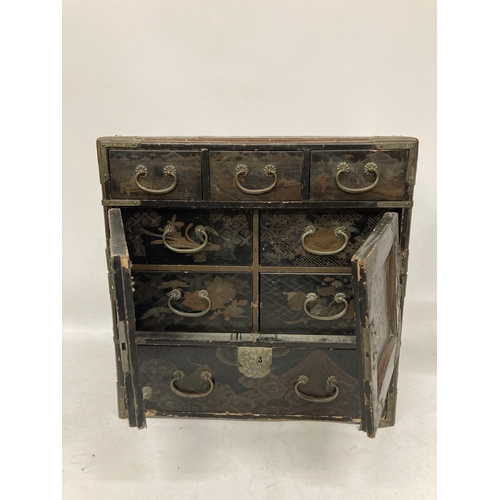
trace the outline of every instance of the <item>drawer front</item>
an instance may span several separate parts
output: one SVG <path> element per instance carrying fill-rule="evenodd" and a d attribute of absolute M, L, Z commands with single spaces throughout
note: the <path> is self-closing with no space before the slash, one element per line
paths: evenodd
<path fill-rule="evenodd" d="M 352 420 L 360 418 L 359 384 L 357 378 L 357 350 L 264 348 L 240 348 L 231 346 L 209 347 L 182 347 L 138 346 L 140 376 L 147 416 L 185 412 L 196 414 L 226 414 L 238 416 L 253 415 L 322 417 Z"/>
<path fill-rule="evenodd" d="M 210 154 L 210 196 L 212 200 L 225 201 L 296 201 L 301 200 L 302 182 L 302 171 L 303 153 L 299 152 L 229 152 L 215 151 Z"/>
<path fill-rule="evenodd" d="M 116 199 L 177 200 L 202 200 L 201 163 L 201 153 L 196 151 L 159 151 L 109 150 L 109 162 L 111 186 L 111 196 Z"/>
<path fill-rule="evenodd" d="M 261 273 L 260 278 L 260 332 L 278 334 L 286 333 L 351 335 L 355 335 L 354 306 L 352 279 L 352 274 L 339 274 Z"/>
<path fill-rule="evenodd" d="M 375 227 L 383 215 L 384 211 L 370 210 L 357 211 L 351 210 L 335 211 L 262 211 L 260 219 L 260 265 L 264 266 L 341 267 L 351 267 L 350 258 Z"/>
<path fill-rule="evenodd" d="M 382 151 L 349 151 L 311 151 L 310 187 L 310 200 L 317 201 L 340 200 L 401 200 L 408 199 L 406 177 L 408 161 L 408 150 Z"/>
<path fill-rule="evenodd" d="M 167 209 L 149 209 L 123 208 L 122 213 L 126 240 L 133 264 L 210 265 L 252 265 L 252 215 L 251 211 Z"/>
<path fill-rule="evenodd" d="M 134 301 L 136 320 L 136 330 L 161 332 L 165 331 L 186 332 L 250 332 L 252 328 L 252 273 L 205 273 L 146 271 L 136 271 L 132 273 L 134 281 Z"/>

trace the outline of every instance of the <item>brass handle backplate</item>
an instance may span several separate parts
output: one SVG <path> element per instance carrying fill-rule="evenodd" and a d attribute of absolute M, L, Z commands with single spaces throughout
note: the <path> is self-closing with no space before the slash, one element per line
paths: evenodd
<path fill-rule="evenodd" d="M 316 226 L 310 225 L 305 228 L 305 231 L 302 235 L 301 239 L 303 248 L 309 253 L 317 255 L 334 255 L 342 252 L 346 247 L 348 243 L 348 235 L 345 233 L 346 229 L 345 227 L 339 227 L 335 229 L 335 237 L 345 239 L 341 247 L 337 249 L 328 251 L 323 251 L 315 250 L 311 248 L 306 244 L 305 240 L 307 236 L 315 234 L 317 230 Z"/>
<path fill-rule="evenodd" d="M 311 402 L 320 403 L 324 403 L 332 401 L 337 398 L 339 393 L 339 389 L 336 383 L 336 380 L 334 376 L 328 377 L 326 384 L 327 390 L 333 388 L 334 390 L 333 394 L 323 397 L 312 396 L 305 394 L 298 389 L 302 385 L 307 385 L 309 380 L 306 375 L 300 375 L 295 386 L 295 392 L 300 398 Z"/>
<path fill-rule="evenodd" d="M 190 313 L 180 311 L 173 306 L 171 302 L 174 300 L 177 300 L 181 298 L 181 293 L 179 289 L 175 289 L 167 294 L 168 298 L 168 302 L 167 304 L 170 311 L 179 316 L 186 317 L 200 317 L 206 314 L 210 311 L 211 305 L 211 301 L 206 290 L 200 290 L 198 293 L 198 297 L 203 300 L 205 300 L 208 304 L 206 308 L 203 311 Z"/>
<path fill-rule="evenodd" d="M 308 293 L 303 305 L 303 309 L 307 315 L 314 319 L 325 321 L 330 321 L 338 319 L 342 317 L 346 314 L 348 307 L 348 303 L 345 299 L 345 294 L 341 293 L 337 293 L 334 297 L 334 301 L 345 306 L 342 311 L 335 315 L 331 316 L 319 316 L 311 312 L 307 307 L 308 304 L 313 303 L 317 301 L 319 297 L 316 293 Z"/>
<path fill-rule="evenodd" d="M 248 169 L 247 165 L 243 164 L 239 164 L 236 168 L 235 173 L 235 181 L 238 188 L 243 192 L 247 194 L 256 195 L 264 194 L 269 192 L 274 189 L 277 184 L 278 180 L 276 169 L 276 166 L 270 164 L 265 166 L 263 170 L 264 175 L 271 177 L 275 176 L 274 177 L 274 182 L 269 187 L 261 189 L 255 189 L 255 190 L 244 188 L 246 187 L 242 186 L 239 180 L 239 176 L 246 176 L 248 173 Z"/>
<path fill-rule="evenodd" d="M 148 176 L 148 168 L 142 165 L 138 165 L 135 170 L 135 177 L 134 177 L 136 185 L 143 191 L 148 193 L 160 195 L 168 193 L 174 190 L 177 184 L 177 172 L 175 166 L 169 165 L 165 166 L 163 170 L 164 176 L 168 176 L 173 177 L 173 181 L 171 185 L 165 189 L 157 190 L 148 188 L 144 186 L 140 183 L 140 178 Z"/>
<path fill-rule="evenodd" d="M 343 185 L 340 181 L 340 176 L 344 175 L 348 173 L 350 169 L 349 165 L 345 162 L 340 162 L 337 167 L 337 173 L 335 179 L 338 187 L 342 190 L 348 193 L 364 193 L 369 191 L 373 189 L 377 184 L 379 180 L 378 168 L 376 164 L 372 162 L 367 163 L 364 168 L 365 173 L 368 175 L 375 175 L 375 179 L 373 183 L 363 188 L 349 188 Z"/>
<path fill-rule="evenodd" d="M 175 370 L 170 385 L 171 390 L 177 395 L 181 397 L 190 399 L 206 397 L 213 391 L 214 387 L 213 379 L 211 373 L 207 371 L 203 371 L 200 375 L 201 379 L 208 382 L 209 386 L 208 390 L 201 393 L 184 392 L 175 386 L 175 382 L 180 380 L 184 377 L 184 373 L 180 370 Z"/>
<path fill-rule="evenodd" d="M 162 237 L 165 247 L 174 252 L 179 253 L 188 254 L 192 254 L 197 253 L 203 250 L 208 243 L 208 235 L 206 231 L 205 227 L 200 225 L 195 228 L 195 233 L 203 239 L 202 243 L 198 246 L 194 247 L 188 245 L 197 244 L 188 236 L 187 231 L 190 226 L 186 229 L 186 242 L 180 242 L 179 245 L 184 245 L 184 248 L 175 247 L 168 243 L 167 242 L 167 237 L 173 235 L 175 231 L 174 227 L 169 223 L 165 228 Z"/>

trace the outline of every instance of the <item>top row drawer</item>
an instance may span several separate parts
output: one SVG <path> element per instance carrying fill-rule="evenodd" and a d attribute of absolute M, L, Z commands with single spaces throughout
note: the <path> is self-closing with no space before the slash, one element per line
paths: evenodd
<path fill-rule="evenodd" d="M 408 149 L 384 151 L 348 150 L 330 150 L 312 151 L 310 159 L 310 178 L 309 201 L 350 200 L 403 200 L 407 198 L 405 181 L 408 164 Z M 209 155 L 210 182 L 210 199 L 217 201 L 301 201 L 304 154 L 300 151 L 212 151 Z M 115 199 L 178 200 L 202 200 L 202 153 L 198 151 L 167 151 L 109 150 L 111 197 Z"/>

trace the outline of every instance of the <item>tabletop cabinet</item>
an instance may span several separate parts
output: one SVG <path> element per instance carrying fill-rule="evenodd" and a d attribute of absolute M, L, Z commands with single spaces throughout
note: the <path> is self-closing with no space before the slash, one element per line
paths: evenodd
<path fill-rule="evenodd" d="M 379 427 L 394 426 L 402 317 L 408 264 L 409 233 L 416 171 L 418 140 L 406 137 L 338 138 L 217 138 L 203 137 L 181 138 L 104 137 L 96 140 L 103 197 L 109 285 L 111 299 L 117 372 L 118 412 L 132 427 L 145 428 L 147 418 L 174 416 L 340 420 L 354 422 L 372 438 Z"/>

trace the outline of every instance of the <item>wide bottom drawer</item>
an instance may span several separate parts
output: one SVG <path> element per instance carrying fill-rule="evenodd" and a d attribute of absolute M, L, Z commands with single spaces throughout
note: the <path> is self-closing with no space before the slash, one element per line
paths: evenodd
<path fill-rule="evenodd" d="M 207 415 L 290 417 L 328 418 L 338 420 L 356 420 L 360 418 L 360 397 L 357 376 L 357 351 L 353 349 L 334 349 L 250 347 L 223 346 L 213 347 L 172 346 L 138 346 L 140 379 L 147 416 L 178 414 Z"/>

